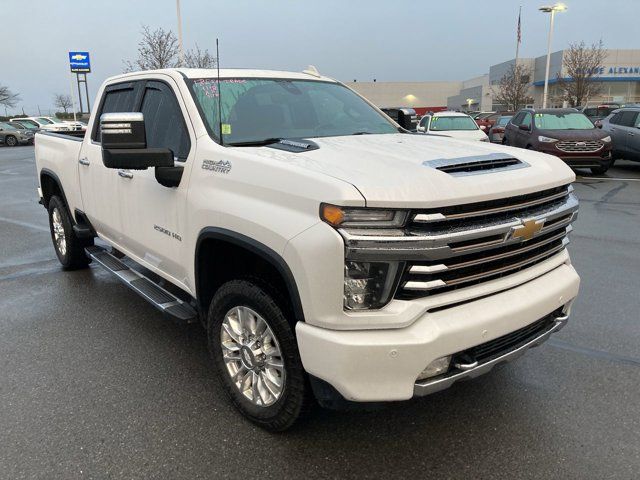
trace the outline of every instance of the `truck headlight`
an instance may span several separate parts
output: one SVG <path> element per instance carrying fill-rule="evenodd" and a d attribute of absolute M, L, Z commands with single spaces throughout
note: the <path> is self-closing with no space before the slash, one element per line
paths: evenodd
<path fill-rule="evenodd" d="M 320 217 L 326 222 L 335 227 L 377 227 L 381 228 L 390 227 L 399 227 L 404 225 L 408 215 L 408 211 L 387 209 L 348 207 L 343 207 L 322 203 L 320 210 Z"/>
<path fill-rule="evenodd" d="M 401 262 L 357 262 L 346 260 L 344 273 L 344 308 L 350 310 L 364 310 L 381 308 L 388 303 L 395 292 L 399 275 L 402 271 L 400 267 Z"/>
<path fill-rule="evenodd" d="M 554 138 L 543 136 L 538 136 L 538 140 L 543 143 L 550 143 L 557 142 L 558 140 Z"/>

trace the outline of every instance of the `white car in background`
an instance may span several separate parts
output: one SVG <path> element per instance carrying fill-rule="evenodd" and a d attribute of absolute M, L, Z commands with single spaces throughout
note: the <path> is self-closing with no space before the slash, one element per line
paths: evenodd
<path fill-rule="evenodd" d="M 56 132 L 67 132 L 74 131 L 75 127 L 56 119 L 54 120 L 47 117 L 21 117 L 19 118 L 14 118 L 10 119 L 10 122 L 18 122 L 26 126 L 36 127 L 43 131 Z"/>
<path fill-rule="evenodd" d="M 52 123 L 52 124 L 61 125 L 61 124 L 66 125 L 70 127 L 72 131 L 81 131 L 86 129 L 86 125 L 81 122 L 77 121 L 69 120 L 61 120 L 55 117 L 45 116 L 47 117 L 37 117 L 37 119 L 44 121 L 48 121 Z"/>
<path fill-rule="evenodd" d="M 445 111 L 425 115 L 421 118 L 416 131 L 427 134 L 435 134 L 463 140 L 471 140 L 488 142 L 489 138 L 478 126 L 476 122 L 468 115 L 464 113 L 451 111 Z"/>

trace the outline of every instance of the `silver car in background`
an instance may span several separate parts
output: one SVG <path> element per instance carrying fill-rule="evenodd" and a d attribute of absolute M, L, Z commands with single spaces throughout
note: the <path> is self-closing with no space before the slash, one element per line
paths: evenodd
<path fill-rule="evenodd" d="M 17 126 L 4 122 L 0 122 L 0 144 L 13 147 L 12 146 L 33 144 L 34 140 L 34 133 L 32 130 L 25 128 L 18 128 Z"/>
<path fill-rule="evenodd" d="M 608 132 L 612 139 L 612 155 L 613 159 L 622 159 L 640 161 L 640 106 L 635 106 L 631 107 L 626 107 L 615 110 L 608 116 L 604 119 L 598 122 L 597 126 Z"/>

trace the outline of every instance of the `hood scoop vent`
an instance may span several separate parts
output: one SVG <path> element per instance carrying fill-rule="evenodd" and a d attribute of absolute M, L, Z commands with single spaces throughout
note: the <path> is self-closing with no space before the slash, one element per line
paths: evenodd
<path fill-rule="evenodd" d="M 423 162 L 423 165 L 454 176 L 461 176 L 488 173 L 495 173 L 503 171 L 529 167 L 529 164 L 509 155 L 501 153 L 492 153 L 492 154 L 462 157 L 451 159 L 437 159 Z"/>

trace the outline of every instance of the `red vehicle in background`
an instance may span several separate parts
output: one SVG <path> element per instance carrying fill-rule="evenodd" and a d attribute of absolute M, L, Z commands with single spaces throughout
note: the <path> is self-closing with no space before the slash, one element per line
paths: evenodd
<path fill-rule="evenodd" d="M 482 112 L 474 118 L 480 129 L 487 133 L 491 127 L 495 122 L 500 115 L 499 113 L 495 112 Z"/>

